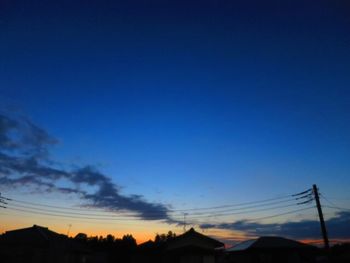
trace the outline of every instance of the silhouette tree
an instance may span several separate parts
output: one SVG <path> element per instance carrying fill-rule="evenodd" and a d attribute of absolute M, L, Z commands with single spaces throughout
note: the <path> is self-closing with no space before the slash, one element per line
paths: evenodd
<path fill-rule="evenodd" d="M 109 243 L 113 243 L 115 241 L 115 237 L 113 236 L 114 235 L 108 234 L 106 238 L 106 242 Z"/>
<path fill-rule="evenodd" d="M 168 231 L 167 236 L 167 241 L 174 239 L 176 236 L 176 234 L 171 231 Z"/>
<path fill-rule="evenodd" d="M 136 245 L 136 241 L 134 237 L 130 234 L 127 234 L 123 236 L 122 240 L 125 245 L 129 247 L 136 247 L 137 243 Z"/>
<path fill-rule="evenodd" d="M 164 234 L 156 234 L 154 241 L 156 243 L 164 243 L 175 238 L 176 236 L 176 234 L 171 231 L 170 232 L 169 230 L 167 234 L 162 233 Z"/>
<path fill-rule="evenodd" d="M 88 240 L 87 234 L 83 233 L 79 233 L 73 238 L 78 241 L 85 242 Z"/>

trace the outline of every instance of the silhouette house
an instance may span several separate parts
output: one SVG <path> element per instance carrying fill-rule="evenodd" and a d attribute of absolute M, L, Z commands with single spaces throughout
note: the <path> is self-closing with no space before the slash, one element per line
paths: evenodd
<path fill-rule="evenodd" d="M 245 263 L 264 263 L 291 262 L 295 263 L 302 262 L 312 262 L 317 249 L 316 247 L 299 242 L 294 240 L 278 237 L 268 236 L 270 237 L 262 237 L 255 239 L 248 240 L 238 244 L 235 246 L 226 250 L 227 254 L 227 258 L 226 262 Z"/>
<path fill-rule="evenodd" d="M 20 263 L 24 262 L 29 263 L 33 262 L 72 263 L 80 263 L 85 261 L 85 251 L 75 243 L 67 238 L 65 235 L 59 234 L 44 227 L 34 225 L 32 227 L 14 230 L 5 232 L 1 237 L 0 242 L 0 246 L 1 250 L 0 255 L 4 262 L 11 263 Z"/>
<path fill-rule="evenodd" d="M 217 250 L 224 247 L 223 243 L 214 239 L 197 232 L 192 228 L 190 230 L 181 235 L 176 237 L 168 242 L 165 251 L 165 258 L 164 262 L 177 263 L 212 263 L 216 262 L 216 258 Z"/>

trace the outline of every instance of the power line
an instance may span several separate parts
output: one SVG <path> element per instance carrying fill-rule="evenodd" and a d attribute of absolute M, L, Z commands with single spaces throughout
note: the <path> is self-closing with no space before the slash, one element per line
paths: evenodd
<path fill-rule="evenodd" d="M 237 210 L 252 208 L 259 206 L 267 206 L 271 205 L 275 203 L 281 203 L 291 201 L 294 199 L 290 199 L 290 196 L 284 196 L 285 197 L 272 198 L 258 201 L 242 203 L 240 204 L 228 205 L 212 207 L 204 208 L 202 209 L 216 209 L 226 207 L 236 207 L 238 208 L 233 208 L 225 210 L 217 211 L 214 212 L 218 213 L 227 212 Z M 58 206 L 42 204 L 35 203 L 22 200 L 10 199 L 8 199 L 14 202 L 19 203 L 27 204 L 31 206 L 40 207 L 45 207 L 57 209 L 61 210 L 65 210 L 70 211 L 68 210 L 77 211 L 81 211 L 85 212 L 89 211 L 93 212 L 106 213 L 106 212 L 111 213 L 116 212 L 118 211 L 107 211 L 95 210 L 76 208 Z M 159 212 L 155 211 L 144 211 L 150 214 L 159 214 Z M 195 214 L 201 215 L 200 214 L 212 213 L 208 211 L 206 212 L 200 212 L 193 213 L 191 214 Z M 123 215 L 128 216 L 135 216 L 135 214 L 132 214 L 123 212 Z M 171 209 L 166 212 L 171 213 L 175 213 L 176 215 L 175 211 L 183 211 L 181 210 L 171 210 Z M 201 209 L 199 208 L 195 208 L 191 209 L 188 209 L 188 211 L 196 211 Z M 270 202 L 274 200 L 282 200 L 277 202 Z M 283 200 L 280 199 L 285 199 L 287 198 L 289 197 L 289 200 Z M 260 203 L 260 205 L 255 205 L 253 204 L 257 204 Z M 253 205 L 248 205 L 251 204 Z"/>
<path fill-rule="evenodd" d="M 279 197 L 266 199 L 262 200 L 252 201 L 248 202 L 240 203 L 225 205 L 208 207 L 194 208 L 185 209 L 171 210 L 172 211 L 189 211 L 206 210 L 210 210 L 223 208 L 234 207 L 243 206 L 252 204 L 265 203 L 271 201 L 277 200 L 284 199 L 292 197 L 292 195 L 284 195 L 286 196 L 281 196 Z"/>
<path fill-rule="evenodd" d="M 22 209 L 10 207 L 9 207 L 6 209 L 22 212 L 45 215 L 58 217 L 73 218 L 81 219 L 96 220 L 111 220 L 111 221 L 115 220 L 119 220 L 123 221 L 128 220 L 133 220 L 138 221 L 142 219 L 144 219 L 142 218 L 117 218 L 103 217 L 105 218 L 99 217 L 85 217 L 59 214 L 57 213 L 41 212 L 35 211 L 28 209 Z M 154 218 L 154 220 L 163 220 L 165 219 L 160 219 Z M 143 220 L 148 220 L 146 219 L 144 218 L 145 219 Z"/>
<path fill-rule="evenodd" d="M 198 218 L 202 218 L 223 216 L 236 215 L 241 214 L 254 213 L 258 212 L 267 211 L 271 210 L 280 209 L 284 208 L 297 206 L 297 204 L 293 204 L 289 205 L 278 206 L 267 208 L 257 209 L 246 211 L 228 213 L 214 214 L 203 216 L 193 216 L 189 215 L 189 218 L 194 218 L 192 219 Z"/>
<path fill-rule="evenodd" d="M 0 194 L 0 208 L 8 208 L 4 205 L 7 205 L 7 202 L 3 201 L 6 200 L 8 199 L 2 196 L 1 197 L 1 192 Z"/>
<path fill-rule="evenodd" d="M 283 200 L 266 203 L 258 205 L 252 205 L 243 207 L 227 209 L 223 210 L 217 210 L 213 212 L 196 212 L 190 214 L 192 215 L 203 215 L 215 213 L 222 213 L 236 211 L 240 211 L 254 208 L 259 207 L 263 207 L 284 203 L 289 203 L 293 201 L 295 201 L 295 199 L 290 199 L 286 200 Z M 31 204 L 25 206 L 21 204 L 11 204 L 14 206 L 33 209 L 41 211 L 45 211 L 63 213 L 61 212 L 68 213 L 61 208 L 57 208 L 57 206 L 49 206 L 52 207 L 56 207 L 53 209 L 46 209 L 48 208 L 43 209 L 40 207 L 48 207 L 43 205 L 31 203 Z M 71 214 L 77 215 L 96 216 L 106 216 L 106 214 L 86 213 L 68 212 Z M 121 216 L 129 216 L 133 217 L 138 216 L 137 214 L 123 213 L 122 212 Z M 151 214 L 155 216 L 158 215 L 162 215 L 161 213 L 153 211 L 149 211 L 151 212 L 147 212 L 147 214 Z M 90 211 L 80 209 L 77 211 L 81 211 L 88 212 Z M 180 216 L 180 214 L 175 214 L 172 216 Z M 19 203 L 21 202 L 17 201 L 15 202 Z M 22 202 L 25 203 L 30 203 L 28 202 Z M 107 212 L 110 213 L 114 213 L 112 212 Z M 67 209 L 68 211 L 71 209 Z M 62 210 L 64 211 L 59 211 Z"/>
<path fill-rule="evenodd" d="M 35 203 L 22 200 L 11 199 L 0 196 L 1 199 L 5 199 L 18 204 L 11 204 L 11 209 L 16 211 L 54 216 L 72 218 L 99 220 L 97 219 L 107 220 L 164 220 L 166 216 L 175 219 L 182 215 L 173 214 L 172 216 L 173 211 L 185 211 L 183 210 L 168 210 L 166 214 L 155 211 L 144 211 L 148 215 L 139 214 L 136 212 L 132 214 L 125 213 L 117 215 L 90 213 L 83 209 L 73 208 Z M 294 195 L 288 195 L 256 201 L 211 207 L 187 209 L 187 211 L 199 211 L 199 209 L 215 209 L 227 207 L 235 207 L 230 209 L 202 212 L 187 213 L 191 219 L 197 218 L 218 217 L 241 214 L 256 213 L 258 212 L 279 209 L 299 205 L 297 204 L 292 204 L 286 205 L 288 203 L 297 199 L 292 197 L 303 198 L 299 196 L 308 192 L 308 190 Z M 281 206 L 272 206 L 272 205 L 284 203 L 285 205 Z M 83 211 L 86 213 L 74 212 L 66 212 L 71 210 L 72 211 Z M 107 212 L 112 213 L 112 210 Z M 60 210 L 67 210 L 65 211 L 58 211 Z M 103 211 L 99 211 L 98 212 L 103 213 Z M 42 208 L 47 207 L 49 208 Z M 47 209 L 52 208 L 54 209 Z"/>
<path fill-rule="evenodd" d="M 245 221 L 250 222 L 254 222 L 267 219 L 278 217 L 282 216 L 299 212 L 308 210 L 313 209 L 316 207 L 314 206 L 309 206 L 309 207 L 297 209 L 289 211 L 282 213 L 280 213 L 269 216 L 260 217 L 252 219 L 242 219 Z"/>
<path fill-rule="evenodd" d="M 26 201 L 15 199 L 11 199 L 11 201 L 18 203 L 22 203 L 34 206 L 39 206 L 51 208 L 67 210 L 80 211 L 85 211 L 90 210 L 88 206 L 87 209 L 80 208 L 66 207 L 43 204 L 40 204 Z M 92 210 L 90 211 L 97 212 L 103 212 L 105 211 L 97 210 Z"/>
<path fill-rule="evenodd" d="M 17 209 L 19 211 L 37 213 L 41 213 L 49 215 L 56 216 L 55 215 L 63 217 L 88 218 L 98 219 L 100 218 L 104 220 L 110 219 L 112 220 L 116 219 L 121 220 L 131 220 L 129 219 L 138 220 L 143 219 L 148 220 L 146 219 L 153 220 L 162 220 L 158 218 L 163 214 L 153 215 L 135 215 L 131 216 L 111 215 L 92 214 L 71 212 L 66 213 L 49 209 L 45 209 L 25 206 L 17 204 L 13 204 L 7 208 Z M 257 209 L 253 209 L 244 211 L 233 212 L 227 213 L 212 213 L 209 215 L 196 215 L 186 214 L 192 219 L 198 218 L 215 217 L 242 214 L 254 213 L 263 211 L 267 211 L 295 206 L 298 204 L 291 204 L 289 205 L 285 205 L 269 207 L 265 207 Z M 175 219 L 180 219 L 180 216 L 171 216 Z"/>
<path fill-rule="evenodd" d="M 315 208 L 315 206 L 312 206 L 304 208 L 294 210 L 287 212 L 273 215 L 269 216 L 256 218 L 251 220 L 246 220 L 249 221 L 257 221 L 261 220 L 268 219 L 281 216 L 290 214 L 302 211 L 307 210 L 314 208 Z"/>
<path fill-rule="evenodd" d="M 341 201 L 350 201 L 350 198 L 342 198 L 332 197 L 328 196 L 328 199 L 336 200 Z"/>
<path fill-rule="evenodd" d="M 18 204 L 11 204 L 12 207 L 16 207 L 28 209 L 39 211 L 47 212 L 58 213 L 63 213 L 65 212 L 49 209 L 44 209 L 35 207 L 31 207 Z M 73 212 L 69 212 L 69 214 L 74 215 L 85 216 L 89 216 L 104 217 L 109 216 L 115 218 L 121 217 L 119 216 L 121 215 L 116 215 L 100 214 L 82 213 Z M 136 214 L 135 216 L 137 216 Z"/>
<path fill-rule="evenodd" d="M 92 221 L 94 220 L 86 221 L 82 220 L 78 218 L 66 218 L 68 219 L 63 218 L 62 220 L 69 220 L 68 222 L 74 221 L 75 222 L 83 223 L 94 224 L 99 223 L 104 225 L 106 224 L 115 226 L 116 224 L 115 222 L 101 221 Z M 132 223 L 128 222 L 118 222 L 118 226 L 124 226 L 124 225 L 128 226 L 139 227 L 144 227 L 141 225 L 137 222 Z M 55 219 L 51 217 L 53 216 L 39 215 L 36 214 L 35 218 L 40 218 L 45 219 L 49 218 L 49 219 L 53 220 Z M 12 216 L 15 215 L 10 212 L 12 211 L 9 211 L 6 213 L 2 211 L 0 211 L 0 215 Z M 15 213 L 17 213 L 16 211 Z M 21 211 L 20 213 L 22 213 Z"/>
<path fill-rule="evenodd" d="M 272 201 L 284 199 L 289 199 L 284 201 L 289 201 L 294 200 L 289 198 L 294 195 L 285 195 L 287 196 L 275 197 L 277 198 L 272 198 L 261 200 L 233 204 L 217 206 L 207 207 L 198 208 L 182 209 L 168 209 L 169 213 L 185 211 L 191 211 L 210 210 L 214 210 L 222 208 L 238 207 L 242 207 L 241 209 L 248 209 L 246 208 L 242 208 L 245 206 L 251 207 L 248 205 L 261 204 L 258 206 L 262 206 L 266 205 L 263 203 L 268 203 Z M 7 199 L 14 202 L 27 204 L 33 206 L 39 206 L 57 209 L 67 210 L 82 211 L 86 212 L 88 210 L 86 209 L 79 208 L 65 207 L 52 205 L 42 204 L 21 200 L 15 199 Z M 112 211 L 90 210 L 93 212 L 114 212 Z M 144 212 L 150 213 L 154 213 L 154 211 L 146 211 Z"/>
<path fill-rule="evenodd" d="M 140 215 L 135 213 L 134 214 L 126 213 L 116 215 L 106 214 L 86 213 L 74 212 L 60 211 L 63 209 L 49 209 L 40 207 L 40 205 L 36 205 L 39 207 L 35 207 L 32 202 L 32 205 L 12 204 L 12 206 L 22 208 L 46 212 L 57 213 L 62 214 L 62 213 L 66 214 L 82 216 L 104 217 L 108 217 L 117 218 L 117 217 L 127 219 L 140 217 Z M 269 207 L 276 204 L 285 203 L 290 203 L 293 199 L 284 200 L 267 203 L 259 205 L 253 205 L 239 208 L 225 209 L 227 210 L 215 211 L 215 215 L 219 215 L 234 214 L 236 213 L 228 213 L 226 212 L 239 211 L 245 211 L 248 209 L 266 207 L 264 210 L 274 209 L 274 207 Z M 197 212 L 191 214 L 192 218 L 198 215 L 206 215 L 208 214 L 213 215 L 214 212 Z M 164 215 L 163 213 L 151 212 L 146 213 L 151 215 L 147 216 L 152 219 L 152 218 Z M 176 218 L 182 216 L 179 214 L 175 214 L 170 216 Z M 247 211 L 249 213 L 253 211 Z M 260 210 L 262 209 L 258 209 L 258 211 Z M 81 210 L 84 211 L 86 210 Z"/>
<path fill-rule="evenodd" d="M 243 207 L 233 208 L 222 210 L 218 210 L 211 212 L 195 212 L 190 214 L 193 215 L 202 215 L 210 213 L 222 213 L 234 211 L 239 211 L 253 208 L 260 207 L 264 207 L 274 205 L 276 204 L 287 203 L 294 201 L 295 203 L 295 199 L 293 197 L 293 199 L 278 201 L 267 203 L 256 205 L 252 205 Z"/>
<path fill-rule="evenodd" d="M 118 220 L 123 221 L 126 219 L 114 218 L 115 219 L 107 218 L 93 218 L 83 217 L 64 215 L 60 215 L 48 213 L 44 213 L 40 212 L 40 213 L 34 211 L 30 211 L 21 209 L 11 208 L 7 209 L 12 210 L 27 213 L 44 215 L 45 216 L 50 216 L 67 218 L 71 219 L 71 218 L 75 219 L 79 219 L 79 222 L 82 222 L 91 223 L 91 221 L 97 220 L 97 223 L 100 219 L 100 221 L 104 221 L 103 223 L 103 224 L 107 223 L 105 221 L 111 221 Z M 309 207 L 303 208 L 285 212 L 286 213 L 281 213 L 269 216 L 255 218 L 253 219 L 247 219 L 247 221 L 256 221 L 273 218 L 294 213 L 311 209 L 315 208 L 315 206 L 311 206 Z M 81 221 L 80 219 L 90 220 L 88 221 Z M 139 221 L 136 219 L 134 219 L 134 221 Z M 130 225 L 134 225 L 132 224 L 127 224 Z"/>
<path fill-rule="evenodd" d="M 303 195 L 304 197 L 304 195 L 312 193 L 312 189 L 310 189 L 312 188 L 308 189 L 299 193 L 291 195 L 294 197 L 301 196 Z"/>
<path fill-rule="evenodd" d="M 334 206 L 332 206 L 324 205 L 324 207 L 330 208 L 342 211 L 350 211 L 350 209 L 349 208 L 345 208 Z"/>
<path fill-rule="evenodd" d="M 349 211 L 350 209 L 348 208 L 344 208 L 339 206 L 333 202 L 331 201 L 322 194 L 320 194 L 321 198 L 330 204 L 332 205 L 330 206 L 325 206 L 331 208 L 336 208 L 340 210 L 347 210 Z"/>

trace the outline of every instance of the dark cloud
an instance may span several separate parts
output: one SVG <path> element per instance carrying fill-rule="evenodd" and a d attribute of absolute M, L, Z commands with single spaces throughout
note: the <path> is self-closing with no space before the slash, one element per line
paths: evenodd
<path fill-rule="evenodd" d="M 111 211 L 131 211 L 144 220 L 165 220 L 170 223 L 178 223 L 170 217 L 168 208 L 163 204 L 147 202 L 142 196 L 138 195 L 125 196 L 120 193 L 119 186 L 112 182 L 110 178 L 102 173 L 92 166 L 86 166 L 70 171 L 55 167 L 54 162 L 48 158 L 50 147 L 58 141 L 49 135 L 46 131 L 35 125 L 26 119 L 11 118 L 0 114 L 0 185 L 7 187 L 29 187 L 39 189 L 46 192 L 57 192 L 78 194 L 81 198 L 87 202 L 86 206 L 102 208 Z M 61 187 L 56 184 L 59 179 L 65 179 L 74 187 Z M 93 186 L 97 188 L 92 194 L 84 190 L 84 186 Z"/>
<path fill-rule="evenodd" d="M 0 163 L 3 169 L 7 175 L 12 176 L 15 174 L 24 175 L 34 175 L 38 177 L 54 180 L 64 177 L 69 177 L 70 175 L 69 173 L 63 170 L 54 168 L 41 163 L 41 160 L 32 156 L 28 157 L 17 156 L 13 156 L 6 154 L 0 153 Z"/>
<path fill-rule="evenodd" d="M 16 146 L 13 141 L 9 136 L 10 132 L 15 129 L 16 129 L 17 125 L 17 122 L 3 115 L 0 115 L 0 149 L 12 149 L 16 147 Z"/>
<path fill-rule="evenodd" d="M 0 114 L 0 151 L 6 151 L 12 153 L 16 153 L 17 155 L 36 156 L 42 158 L 46 157 L 48 153 L 48 148 L 49 146 L 57 143 L 57 140 L 49 135 L 47 132 L 34 124 L 27 119 L 23 118 L 13 118 Z"/>
<path fill-rule="evenodd" d="M 240 220 L 232 223 L 208 224 L 202 224 L 201 227 L 205 229 L 210 228 L 224 229 L 238 231 L 242 231 L 252 236 L 263 236 L 274 235 L 288 237 L 298 239 L 313 239 L 321 237 L 321 233 L 319 221 L 315 220 L 304 220 L 297 222 L 276 223 L 266 224 L 244 220 Z M 326 221 L 326 224 L 330 238 L 350 238 L 350 212 L 341 211 L 337 213 L 336 216 Z"/>
<path fill-rule="evenodd" d="M 47 146 L 56 144 L 58 141 L 54 138 L 49 135 L 46 131 L 30 122 L 29 120 L 24 120 L 24 121 L 20 123 L 24 123 L 24 124 L 21 130 L 26 129 L 26 133 L 25 131 L 22 138 L 22 146 L 29 146 L 27 150 L 27 154 L 31 155 L 32 154 L 37 155 L 41 157 L 46 156 L 48 155 L 48 151 Z"/>
<path fill-rule="evenodd" d="M 98 185 L 98 190 L 93 194 L 84 194 L 84 198 L 91 201 L 96 206 L 106 208 L 111 211 L 122 210 L 130 210 L 136 212 L 144 219 L 148 220 L 165 219 L 170 220 L 167 207 L 161 204 L 150 203 L 145 201 L 140 195 L 123 196 L 119 194 L 119 190 L 117 186 L 111 182 L 109 178 L 102 174 L 93 167 L 88 166 L 80 169 L 72 173 L 71 181 L 77 183 L 85 183 L 89 185 Z"/>

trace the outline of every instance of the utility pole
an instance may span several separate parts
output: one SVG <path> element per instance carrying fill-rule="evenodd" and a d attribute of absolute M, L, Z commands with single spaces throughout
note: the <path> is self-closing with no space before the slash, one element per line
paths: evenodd
<path fill-rule="evenodd" d="M 329 250 L 329 243 L 328 236 L 325 223 L 324 220 L 323 214 L 319 198 L 318 188 L 317 187 L 315 183 L 313 186 L 313 192 L 315 199 L 318 212 L 321 228 L 323 238 L 324 242 L 325 249 Z"/>

